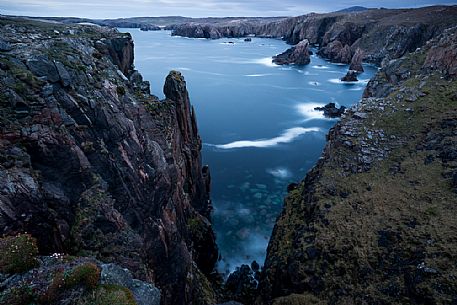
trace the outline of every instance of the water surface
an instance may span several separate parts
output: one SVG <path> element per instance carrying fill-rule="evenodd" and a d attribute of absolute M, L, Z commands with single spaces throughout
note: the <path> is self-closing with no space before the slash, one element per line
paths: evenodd
<path fill-rule="evenodd" d="M 203 153 L 204 163 L 210 165 L 213 180 L 212 193 L 214 208 L 213 221 L 222 258 L 219 266 L 221 271 L 232 270 L 238 265 L 256 260 L 263 263 L 269 238 L 275 221 L 281 210 L 286 188 L 289 183 L 301 180 L 318 159 L 325 144 L 325 135 L 336 121 L 324 118 L 320 112 L 314 111 L 314 107 L 321 106 L 331 102 L 350 107 L 359 100 L 366 84 L 376 71 L 375 67 L 365 66 L 366 72 L 358 77 L 362 80 L 354 84 L 345 84 L 338 81 L 348 70 L 347 65 L 332 64 L 316 56 L 312 56 L 311 64 L 304 67 L 282 67 L 271 64 L 271 57 L 290 47 L 281 40 L 254 38 L 249 43 L 241 39 L 228 39 L 212 40 L 171 37 L 169 31 L 145 32 L 134 29 L 120 29 L 132 33 L 135 44 L 135 66 L 151 84 L 151 92 L 163 99 L 162 85 L 169 70 L 180 70 L 186 79 L 191 101 L 196 110 L 200 134 L 204 142 Z"/>

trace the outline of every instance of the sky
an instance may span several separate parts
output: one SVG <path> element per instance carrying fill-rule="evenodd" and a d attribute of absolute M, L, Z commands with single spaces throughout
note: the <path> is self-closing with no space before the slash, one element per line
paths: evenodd
<path fill-rule="evenodd" d="M 298 0 L 182 0 L 51 0 L 0 0 L 0 14 L 9 15 L 83 17 L 95 19 L 143 16 L 173 16 L 204 17 L 213 16 L 217 17 L 228 16 L 296 16 L 312 12 L 329 12 L 357 5 L 368 7 L 384 7 L 388 8 L 415 7 L 442 4 L 448 5 L 457 4 L 457 1 L 409 0 L 411 1 L 397 0 L 372 1 L 374 0 L 357 1 L 345 0 L 323 1 L 316 0 L 312 1 Z"/>

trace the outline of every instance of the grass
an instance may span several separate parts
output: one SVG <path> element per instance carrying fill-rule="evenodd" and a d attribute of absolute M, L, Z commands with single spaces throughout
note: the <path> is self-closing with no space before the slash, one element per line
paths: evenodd
<path fill-rule="evenodd" d="M 137 305 L 132 292 L 127 288 L 121 286 L 115 285 L 100 285 L 89 296 L 82 300 L 78 302 L 78 305 Z"/>
<path fill-rule="evenodd" d="M 9 274 L 14 273 L 23 273 L 37 266 L 38 264 L 36 257 L 38 254 L 38 249 L 35 238 L 28 234 L 18 234 L 20 235 L 4 237 L 0 239 L 0 272 Z"/>

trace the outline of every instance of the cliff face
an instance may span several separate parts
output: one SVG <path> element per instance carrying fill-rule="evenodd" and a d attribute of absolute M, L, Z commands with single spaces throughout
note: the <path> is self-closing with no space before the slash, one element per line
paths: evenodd
<path fill-rule="evenodd" d="M 284 210 L 278 219 L 270 242 L 260 286 L 258 304 L 451 304 L 457 301 L 456 266 L 457 241 L 455 237 L 457 192 L 457 144 L 456 140 L 457 116 L 457 87 L 456 70 L 457 29 L 453 28 L 427 43 L 423 48 L 401 58 L 388 62 L 369 84 L 360 104 L 350 109 L 338 124 L 329 132 L 327 144 L 321 159 L 296 189 L 291 191 L 285 200 Z"/>
<path fill-rule="evenodd" d="M 206 38 L 241 37 L 252 34 L 262 37 L 268 37 L 281 38 L 291 44 L 297 44 L 306 38 L 312 44 L 319 45 L 319 55 L 332 61 L 349 64 L 359 48 L 364 55 L 363 60 L 380 65 L 383 60 L 396 59 L 422 46 L 430 39 L 441 33 L 445 29 L 455 24 L 457 16 L 457 6 L 434 6 L 425 8 L 401 10 L 374 9 L 357 12 L 341 12 L 325 14 L 312 14 L 296 17 L 277 20 L 271 22 L 255 23 L 251 22 L 247 24 L 242 23 L 226 26 L 200 23 L 196 22 L 179 25 L 173 33 L 180 36 Z"/>
<path fill-rule="evenodd" d="M 167 99 L 162 102 L 149 94 L 149 85 L 133 67 L 133 43 L 130 35 L 103 28 L 44 23 L 20 19 L 2 18 L 0 22 L 0 105 L 1 109 L 0 158 L 0 234 L 11 234 L 27 231 L 37 238 L 41 255 L 59 252 L 85 256 L 94 256 L 105 262 L 114 262 L 132 271 L 135 277 L 156 284 L 162 291 L 162 304 L 188 304 L 192 300 L 206 304 L 214 303 L 214 295 L 205 276 L 212 271 L 217 255 L 214 235 L 207 217 L 210 209 L 208 168 L 202 172 L 200 152 L 201 144 L 193 110 L 190 105 L 184 79 L 179 72 L 173 72 L 167 77 L 164 89 Z"/>

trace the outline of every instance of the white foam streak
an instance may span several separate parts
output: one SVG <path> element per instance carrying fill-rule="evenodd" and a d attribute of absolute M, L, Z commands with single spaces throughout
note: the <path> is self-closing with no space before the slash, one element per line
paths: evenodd
<path fill-rule="evenodd" d="M 328 66 L 318 65 L 313 65 L 312 68 L 317 69 L 329 69 L 329 67 Z"/>
<path fill-rule="evenodd" d="M 279 66 L 277 65 L 272 62 L 272 58 L 270 57 L 265 57 L 267 58 L 263 58 L 256 60 L 254 60 L 253 63 L 265 65 L 263 66 L 274 67 Z"/>
<path fill-rule="evenodd" d="M 270 76 L 274 74 L 249 74 L 247 75 L 243 75 L 246 77 L 259 77 Z"/>
<path fill-rule="evenodd" d="M 280 136 L 269 139 L 249 140 L 236 141 L 231 143 L 220 145 L 214 145 L 218 148 L 223 149 L 248 148 L 248 147 L 261 148 L 272 147 L 281 144 L 285 143 L 289 143 L 293 141 L 300 136 L 307 133 L 314 132 L 319 132 L 320 128 L 315 127 L 309 128 L 296 127 L 294 128 L 288 129 L 282 134 Z"/>
<path fill-rule="evenodd" d="M 321 107 L 325 106 L 323 104 L 313 103 L 302 103 L 304 104 L 300 104 L 296 105 L 296 107 L 297 111 L 307 119 L 323 119 L 325 118 L 322 111 L 318 111 L 314 109 L 317 107 Z"/>
<path fill-rule="evenodd" d="M 277 167 L 279 168 L 269 169 L 268 168 L 267 172 L 276 178 L 281 179 L 287 179 L 291 177 L 292 175 L 292 174 L 287 168 L 281 167 Z"/>

